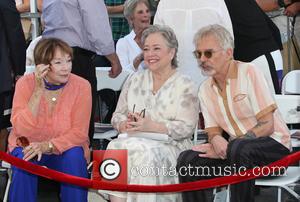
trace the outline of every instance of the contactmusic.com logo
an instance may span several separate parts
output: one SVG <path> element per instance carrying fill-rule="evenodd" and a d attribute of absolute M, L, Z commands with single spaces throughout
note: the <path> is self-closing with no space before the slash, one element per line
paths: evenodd
<path fill-rule="evenodd" d="M 97 151 L 93 151 L 93 169 L 92 178 L 96 180 L 104 181 L 112 183 L 125 184 L 127 183 L 127 150 L 95 150 Z"/>

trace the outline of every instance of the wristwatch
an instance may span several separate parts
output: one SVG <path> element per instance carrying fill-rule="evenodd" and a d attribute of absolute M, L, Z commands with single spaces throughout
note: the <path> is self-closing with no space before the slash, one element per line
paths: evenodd
<path fill-rule="evenodd" d="M 49 153 L 52 153 L 54 148 L 54 146 L 50 140 L 48 143 L 48 145 L 49 151 L 48 149 Z"/>
<path fill-rule="evenodd" d="M 244 136 L 244 138 L 249 139 L 255 139 L 256 137 L 255 133 L 252 131 L 248 131 Z"/>

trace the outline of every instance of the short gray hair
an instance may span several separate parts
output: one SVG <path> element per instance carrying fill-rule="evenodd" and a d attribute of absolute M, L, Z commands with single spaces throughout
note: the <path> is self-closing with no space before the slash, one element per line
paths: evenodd
<path fill-rule="evenodd" d="M 235 49 L 234 48 L 234 42 L 233 37 L 229 31 L 225 28 L 222 26 L 218 24 L 212 24 L 214 25 L 209 25 L 204 27 L 197 31 L 198 32 L 194 35 L 194 39 L 193 41 L 195 46 L 197 46 L 197 42 L 201 39 L 208 36 L 214 36 L 219 42 L 222 48 L 225 50 L 229 48 Z"/>
<path fill-rule="evenodd" d="M 175 53 L 173 58 L 171 62 L 171 64 L 173 68 L 177 68 L 178 66 L 177 58 L 178 46 L 178 41 L 174 32 L 169 26 L 163 25 L 165 26 L 159 25 L 150 25 L 147 29 L 143 31 L 141 40 L 143 47 L 145 42 L 145 41 L 148 36 L 155 33 L 160 33 L 165 40 L 166 41 L 166 45 L 171 49 L 175 48 Z"/>
<path fill-rule="evenodd" d="M 139 3 L 144 3 L 149 9 L 150 12 L 150 5 L 148 1 L 149 0 L 126 0 L 124 4 L 124 9 L 123 13 L 125 17 L 130 25 L 131 26 L 132 26 L 131 23 L 130 19 L 133 15 L 135 9 Z"/>

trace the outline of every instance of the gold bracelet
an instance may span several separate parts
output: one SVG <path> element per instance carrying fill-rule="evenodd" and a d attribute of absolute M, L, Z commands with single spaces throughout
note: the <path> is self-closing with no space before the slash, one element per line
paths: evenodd
<path fill-rule="evenodd" d="M 52 153 L 54 148 L 54 146 L 50 140 L 48 143 L 48 149 L 49 153 Z"/>

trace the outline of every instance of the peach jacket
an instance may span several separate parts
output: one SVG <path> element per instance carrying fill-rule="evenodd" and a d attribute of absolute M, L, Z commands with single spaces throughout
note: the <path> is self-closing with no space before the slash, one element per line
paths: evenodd
<path fill-rule="evenodd" d="M 11 120 L 13 129 L 9 137 L 9 151 L 12 151 L 16 145 L 16 139 L 20 136 L 26 136 L 30 142 L 34 142 L 51 141 L 56 148 L 54 152 L 56 154 L 60 154 L 69 149 L 76 146 L 81 146 L 84 150 L 85 158 L 89 160 L 89 143 L 88 132 L 92 101 L 90 84 L 84 79 L 73 74 L 70 75 L 69 80 L 56 101 L 57 102 L 51 115 L 49 111 L 48 103 L 42 95 L 37 116 L 33 116 L 29 109 L 28 104 L 34 89 L 35 84 L 34 73 L 23 76 L 16 84 L 16 89 L 13 101 Z"/>

